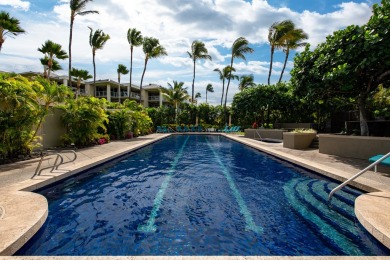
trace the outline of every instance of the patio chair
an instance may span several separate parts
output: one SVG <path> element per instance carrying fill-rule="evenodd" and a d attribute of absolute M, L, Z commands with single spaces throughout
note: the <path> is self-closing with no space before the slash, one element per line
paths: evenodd
<path fill-rule="evenodd" d="M 166 127 L 168 126 L 162 126 L 162 133 L 168 133 L 169 131 L 170 130 Z"/>
<path fill-rule="evenodd" d="M 224 132 L 228 132 L 229 130 L 229 126 L 226 125 L 224 129 L 220 131 Z"/>
<path fill-rule="evenodd" d="M 180 127 L 182 126 L 177 125 L 179 126 L 176 126 L 176 132 L 181 132 L 184 130 Z"/>
<path fill-rule="evenodd" d="M 196 129 L 194 125 L 191 125 L 191 132 L 196 132 Z"/>
<path fill-rule="evenodd" d="M 201 125 L 198 125 L 197 130 L 199 132 L 203 132 L 203 129 Z"/>
<path fill-rule="evenodd" d="M 163 133 L 163 131 L 161 127 L 162 126 L 157 126 L 156 134 L 157 133 Z"/>
<path fill-rule="evenodd" d="M 185 125 L 184 128 L 184 132 L 189 132 L 190 131 L 188 127 L 188 126 Z"/>

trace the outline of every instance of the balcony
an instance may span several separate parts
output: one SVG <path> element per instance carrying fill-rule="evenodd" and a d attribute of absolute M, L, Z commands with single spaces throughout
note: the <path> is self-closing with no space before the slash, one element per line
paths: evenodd
<path fill-rule="evenodd" d="M 147 100 L 152 101 L 160 101 L 160 97 L 158 96 L 149 96 L 149 99 Z"/>
<path fill-rule="evenodd" d="M 107 97 L 107 91 L 96 91 L 96 97 Z"/>

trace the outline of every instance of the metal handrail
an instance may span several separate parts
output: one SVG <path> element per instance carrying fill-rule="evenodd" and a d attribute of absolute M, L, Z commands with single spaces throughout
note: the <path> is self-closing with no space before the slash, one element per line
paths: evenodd
<path fill-rule="evenodd" d="M 77 153 L 73 150 L 69 150 L 65 151 L 61 151 L 61 153 L 51 153 L 53 154 L 50 154 L 42 155 L 34 174 L 31 178 L 32 179 L 36 176 L 38 175 L 39 176 L 43 170 L 52 168 L 51 169 L 50 173 L 51 172 L 58 169 L 58 167 L 64 164 L 74 162 L 77 158 Z M 54 163 L 53 166 L 43 167 L 45 168 L 40 168 L 41 165 L 44 158 L 48 156 L 52 156 L 53 155 L 57 155 Z M 64 157 L 60 154 L 63 153 L 72 153 L 74 154 L 74 158 L 73 159 L 66 162 L 64 162 Z"/>
<path fill-rule="evenodd" d="M 254 132 L 260 137 L 260 141 L 263 141 L 263 139 L 258 131 L 258 129 L 254 129 L 256 130 Z M 255 135 L 254 138 L 255 140 Z"/>
<path fill-rule="evenodd" d="M 333 196 L 335 192 L 336 192 L 358 177 L 372 168 L 379 164 L 384 160 L 389 157 L 390 157 L 390 152 L 388 153 L 373 163 L 347 180 L 335 188 L 329 193 L 328 202 L 329 203 L 330 203 Z"/>

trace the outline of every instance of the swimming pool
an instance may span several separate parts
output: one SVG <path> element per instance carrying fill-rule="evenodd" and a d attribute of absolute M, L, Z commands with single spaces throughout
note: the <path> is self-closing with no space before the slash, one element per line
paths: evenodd
<path fill-rule="evenodd" d="M 44 226 L 16 255 L 389 255 L 389 251 L 368 234 L 355 218 L 353 211 L 353 200 L 361 193 L 356 190 L 346 189 L 337 194 L 332 201 L 333 209 L 328 208 L 326 202 L 328 193 L 336 184 L 324 178 L 235 142 L 221 136 L 193 135 L 177 135 L 166 139 L 111 162 L 105 166 L 94 168 L 74 178 L 62 182 L 39 192 L 49 199 L 49 216 Z"/>

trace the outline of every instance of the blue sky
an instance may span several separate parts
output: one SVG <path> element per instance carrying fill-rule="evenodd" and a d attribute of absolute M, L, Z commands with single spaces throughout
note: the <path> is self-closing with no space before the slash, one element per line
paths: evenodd
<path fill-rule="evenodd" d="M 290 19 L 309 35 L 308 42 L 314 47 L 325 40 L 326 36 L 337 30 L 352 24 L 360 25 L 366 23 L 371 15 L 371 7 L 380 0 L 250 0 L 95 0 L 88 5 L 88 9 L 100 11 L 100 15 L 78 16 L 75 21 L 72 52 L 72 65 L 77 68 L 93 71 L 91 50 L 88 43 L 89 31 L 88 26 L 102 30 L 111 36 L 104 49 L 97 52 L 96 62 L 98 79 L 108 79 L 117 80 L 116 70 L 119 63 L 129 67 L 129 46 L 126 38 L 127 28 L 137 28 L 145 36 L 158 38 L 167 51 L 169 56 L 149 61 L 143 84 L 156 83 L 165 87 L 174 80 L 185 82 L 185 86 L 191 89 L 192 77 L 192 63 L 187 53 L 193 40 L 200 40 L 205 42 L 213 61 L 198 61 L 195 91 L 202 94 L 201 102 L 205 102 L 205 88 L 209 82 L 213 85 L 215 92 L 207 94 L 209 103 L 218 104 L 220 100 L 222 85 L 213 69 L 226 67 L 230 60 L 230 47 L 236 38 L 243 36 L 247 38 L 255 52 L 246 56 L 247 60 L 235 60 L 234 66 L 238 75 L 254 74 L 256 83 L 266 83 L 269 69 L 270 49 L 267 39 L 268 29 L 273 22 Z M 0 55 L 0 70 L 20 72 L 29 71 L 43 71 L 39 59 L 43 55 L 36 50 L 48 39 L 61 44 L 67 51 L 69 34 L 69 0 L 0 0 L 0 10 L 9 12 L 12 16 L 18 18 L 27 33 L 14 38 L 7 38 Z M 144 62 L 144 55 L 141 48 L 135 48 L 133 69 L 133 84 L 139 84 Z M 283 51 L 276 51 L 272 82 L 277 82 L 284 60 Z M 232 100 L 234 94 L 238 92 L 238 81 L 233 81 L 229 90 L 228 103 Z M 288 80 L 294 54 L 292 52 L 283 80 Z M 64 69 L 55 73 L 67 76 L 67 61 L 59 61 Z M 128 75 L 121 76 L 121 83 L 129 82 Z"/>

